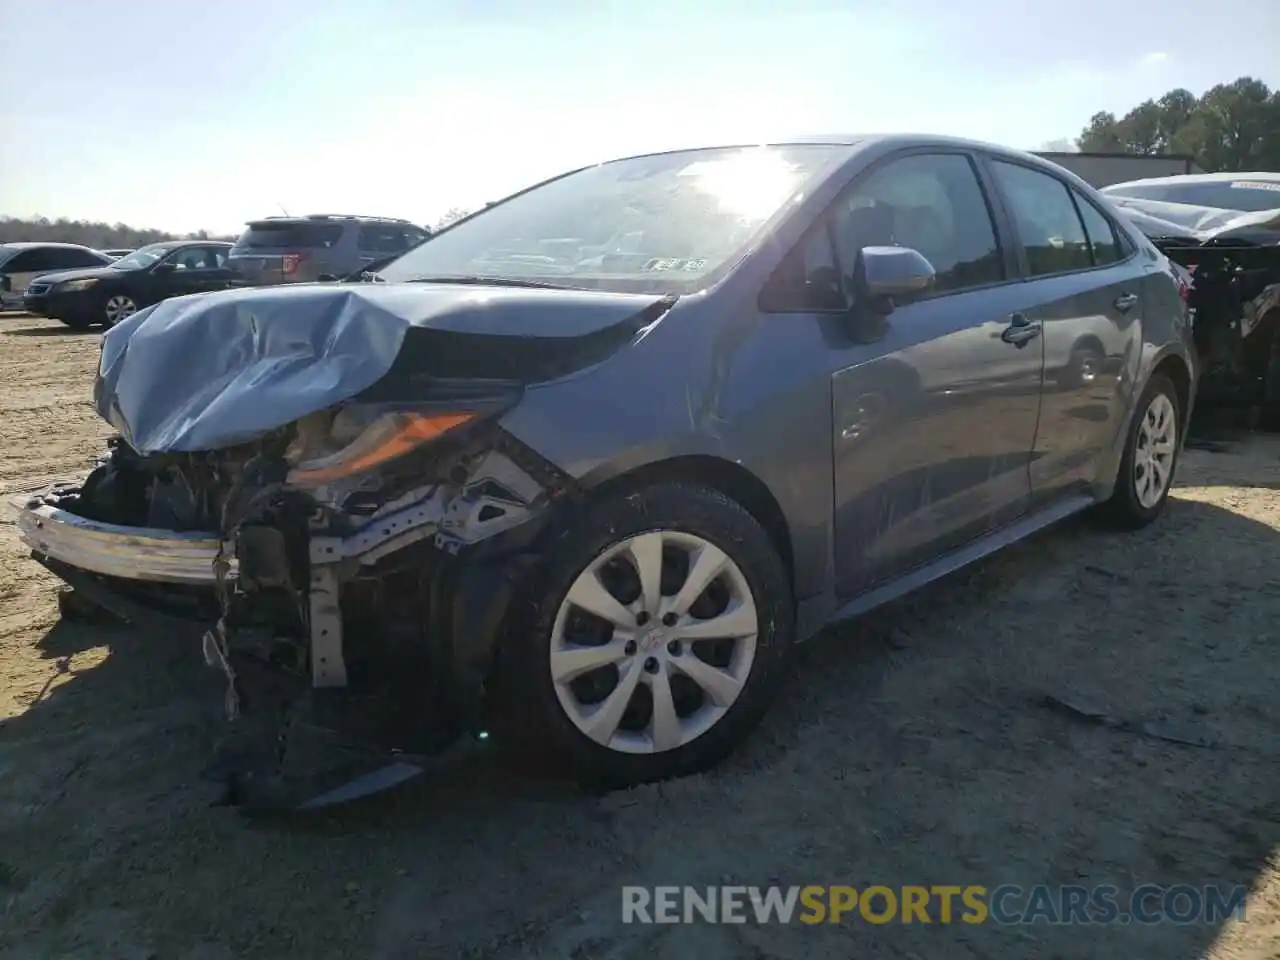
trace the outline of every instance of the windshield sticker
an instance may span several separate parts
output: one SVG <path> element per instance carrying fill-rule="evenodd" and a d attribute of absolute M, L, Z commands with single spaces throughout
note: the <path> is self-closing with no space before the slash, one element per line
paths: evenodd
<path fill-rule="evenodd" d="M 1269 191 L 1280 192 L 1280 182 L 1250 181 L 1235 181 L 1230 184 L 1230 188 L 1235 189 L 1264 190 Z"/>
<path fill-rule="evenodd" d="M 642 268 L 642 272 L 667 272 L 674 271 L 694 273 L 705 269 L 707 262 L 706 258 L 655 258 L 646 262 Z"/>

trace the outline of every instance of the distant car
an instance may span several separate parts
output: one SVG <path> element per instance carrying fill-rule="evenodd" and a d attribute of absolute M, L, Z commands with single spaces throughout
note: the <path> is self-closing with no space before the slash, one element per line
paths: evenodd
<path fill-rule="evenodd" d="M 1201 358 L 1207 397 L 1257 407 L 1261 428 L 1280 432 L 1280 172 L 1238 172 L 1148 179 L 1113 185 L 1101 190 L 1168 258 L 1181 266 L 1188 282 L 1188 300 L 1195 317 L 1195 340 Z"/>
<path fill-rule="evenodd" d="M 227 264 L 231 244 L 226 242 L 194 240 L 163 242 L 147 245 L 119 259 L 83 269 L 42 274 L 28 285 L 22 298 L 23 305 L 28 312 L 58 320 L 75 329 L 84 329 L 94 325 L 111 326 L 146 306 L 174 296 L 225 289 L 232 285 L 233 275 Z"/>
<path fill-rule="evenodd" d="M 78 244 L 47 242 L 16 242 L 0 244 L 0 308 L 23 308 L 23 292 L 31 281 L 42 274 L 76 268 L 100 267 L 113 262 L 106 254 Z"/>
<path fill-rule="evenodd" d="M 341 278 L 356 274 L 369 265 L 403 253 L 427 239 L 431 232 L 402 219 L 325 214 L 297 217 L 273 217 L 247 222 L 247 228 L 233 246 L 229 263 L 243 283 L 254 286 L 316 281 L 325 277 Z"/>
<path fill-rule="evenodd" d="M 1100 191 L 1114 201 L 1121 198 L 1181 204 L 1242 212 L 1258 212 L 1280 208 L 1280 172 L 1244 172 L 1183 175 L 1139 180 L 1111 185 Z"/>
<path fill-rule="evenodd" d="M 111 257 L 117 259 L 126 256 L 134 251 L 134 247 L 127 249 L 112 249 L 100 251 Z"/>

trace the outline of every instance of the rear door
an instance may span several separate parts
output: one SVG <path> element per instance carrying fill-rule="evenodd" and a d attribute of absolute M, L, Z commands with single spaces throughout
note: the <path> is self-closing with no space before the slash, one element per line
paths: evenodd
<path fill-rule="evenodd" d="M 344 222 L 333 221 L 279 218 L 251 222 L 231 250 L 229 262 L 238 280 L 248 285 L 269 285 L 311 280 L 336 268 L 332 262 L 342 239 Z"/>
<path fill-rule="evenodd" d="M 991 156 L 987 164 L 1011 219 L 1027 293 L 1023 314 L 1042 334 L 1045 356 L 1045 387 L 1031 465 L 1032 500 L 1038 505 L 1091 490 L 1105 454 L 1114 446 L 1133 392 L 1140 357 L 1143 272 L 1137 252 L 1101 209 L 1062 179 L 1041 168 Z"/>

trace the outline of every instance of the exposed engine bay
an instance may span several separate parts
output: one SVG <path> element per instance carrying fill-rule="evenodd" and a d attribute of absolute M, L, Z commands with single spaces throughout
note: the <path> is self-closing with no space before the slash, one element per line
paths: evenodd
<path fill-rule="evenodd" d="M 333 457 L 373 431 L 384 445 L 417 422 L 402 410 L 380 416 L 388 422 L 378 435 L 379 414 L 350 405 L 318 413 L 250 444 L 209 453 L 139 454 L 116 437 L 108 455 L 83 483 L 45 496 L 48 505 L 103 524 L 174 531 L 216 531 L 223 547 L 213 564 L 217 578 L 208 587 L 99 576 L 111 593 L 175 615 L 214 623 L 202 640 L 206 661 L 226 674 L 226 717 L 240 728 L 236 776 L 242 793 L 247 779 L 281 793 L 286 743 L 261 725 L 308 726 L 342 733 L 377 754 L 435 755 L 480 728 L 484 689 L 507 596 L 526 550 L 544 524 L 530 522 L 572 487 L 567 479 L 487 421 L 453 432 L 422 450 L 391 459 L 383 468 L 353 474 L 336 470 Z M 51 568 L 74 585 L 84 585 L 85 574 L 51 563 Z M 282 749 L 263 755 L 273 738 Z"/>

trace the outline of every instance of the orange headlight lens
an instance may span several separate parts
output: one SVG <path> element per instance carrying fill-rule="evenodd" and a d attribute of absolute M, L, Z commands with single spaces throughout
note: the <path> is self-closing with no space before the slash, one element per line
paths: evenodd
<path fill-rule="evenodd" d="M 301 486 L 316 486 L 363 472 L 397 458 L 475 418 L 475 413 L 441 413 L 391 412 L 375 420 L 351 442 L 335 453 L 298 464 L 288 475 L 288 483 Z"/>

